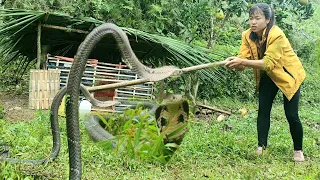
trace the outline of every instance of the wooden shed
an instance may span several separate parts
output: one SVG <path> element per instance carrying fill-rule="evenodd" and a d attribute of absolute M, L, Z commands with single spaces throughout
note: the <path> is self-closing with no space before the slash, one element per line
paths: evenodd
<path fill-rule="evenodd" d="M 47 12 L 18 9 L 0 9 L 0 18 L 3 22 L 0 29 L 0 41 L 2 46 L 0 53 L 10 54 L 3 60 L 9 65 L 11 61 L 15 61 L 19 57 L 24 60 L 23 65 L 34 63 L 37 69 L 47 69 L 48 65 L 47 55 L 50 54 L 50 57 L 56 58 L 60 57 L 73 58 L 80 44 L 91 30 L 105 22 L 91 18 L 86 17 L 82 18 L 74 18 L 65 14 L 51 13 Z M 141 62 L 150 67 L 157 67 L 165 65 L 174 65 L 180 67 L 185 67 L 207 63 L 221 60 L 217 54 L 207 49 L 196 46 L 191 46 L 181 41 L 160 35 L 147 33 L 136 29 L 120 27 L 127 35 L 133 51 Z M 123 66 L 121 56 L 113 36 L 107 36 L 101 40 L 90 54 L 89 59 L 96 59 L 100 63 L 99 67 L 103 63 Z M 208 82 L 217 82 L 221 75 L 219 71 L 213 71 L 209 69 L 198 71 L 199 78 Z M 131 92 L 134 97 L 138 96 L 139 91 L 135 90 Z M 118 72 L 126 72 L 125 68 L 118 68 Z M 123 97 L 128 93 L 124 92 L 120 89 L 117 93 L 123 93 Z M 137 78 L 134 74 L 132 77 Z"/>

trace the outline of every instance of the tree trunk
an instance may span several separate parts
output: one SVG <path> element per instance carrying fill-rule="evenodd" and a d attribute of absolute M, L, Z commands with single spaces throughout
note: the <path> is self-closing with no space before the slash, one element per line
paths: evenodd
<path fill-rule="evenodd" d="M 214 19 L 212 14 L 210 17 L 211 26 L 210 35 L 207 46 L 207 49 L 211 49 L 213 44 L 214 32 Z"/>
<path fill-rule="evenodd" d="M 225 18 L 224 18 L 222 23 L 217 34 L 213 36 L 211 47 L 212 48 L 213 48 L 216 42 L 219 38 L 221 31 L 221 30 L 224 26 L 229 18 L 230 13 L 226 13 L 226 14 Z"/>
<path fill-rule="evenodd" d="M 37 60 L 36 69 L 40 69 L 41 63 L 41 22 L 39 22 L 37 32 L 38 30 L 37 35 Z"/>

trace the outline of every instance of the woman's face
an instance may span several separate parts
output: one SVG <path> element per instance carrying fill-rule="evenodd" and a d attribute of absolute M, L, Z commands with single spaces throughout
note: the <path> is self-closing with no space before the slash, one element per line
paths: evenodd
<path fill-rule="evenodd" d="M 268 19 L 266 19 L 262 11 L 260 10 L 255 11 L 253 14 L 252 13 L 249 17 L 249 23 L 252 31 L 256 33 L 257 33 L 258 36 L 261 36 L 263 32 L 263 30 L 266 28 L 267 24 L 271 21 Z"/>

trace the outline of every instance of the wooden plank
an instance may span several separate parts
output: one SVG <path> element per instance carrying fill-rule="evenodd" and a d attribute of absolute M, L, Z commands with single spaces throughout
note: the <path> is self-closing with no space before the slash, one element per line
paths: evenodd
<path fill-rule="evenodd" d="M 56 82 L 57 70 L 52 70 L 48 71 L 50 72 L 50 85 L 51 83 L 50 92 L 50 107 L 51 109 L 51 105 L 53 101 L 55 95 L 57 94 L 56 89 Z"/>
<path fill-rule="evenodd" d="M 44 72 L 43 70 L 39 72 L 43 75 L 41 75 L 42 79 L 41 84 L 40 83 L 41 88 L 40 90 L 42 97 L 41 95 L 42 100 L 42 104 L 41 109 L 45 109 L 45 82 L 44 84 L 45 80 L 45 71 Z"/>
<path fill-rule="evenodd" d="M 34 76 L 34 82 L 33 80 L 34 86 L 34 95 L 33 99 L 34 97 L 33 101 L 34 99 L 33 104 L 34 109 L 35 109 L 39 108 L 37 106 L 38 98 L 38 94 L 37 90 L 38 88 L 37 83 L 36 83 L 38 79 L 37 78 L 37 70 L 35 70 L 33 74 Z"/>
<path fill-rule="evenodd" d="M 56 72 L 55 83 L 56 81 L 55 86 L 55 90 L 56 90 L 55 94 L 57 94 L 60 90 L 60 72 L 58 69 Z"/>
<path fill-rule="evenodd" d="M 115 96 L 115 100 L 125 100 L 129 101 L 133 99 L 132 97 L 121 97 L 117 96 L 116 98 Z M 146 101 L 151 99 L 149 98 L 135 98 L 135 100 L 141 100 L 141 101 L 145 100 Z"/>
<path fill-rule="evenodd" d="M 48 70 L 48 77 L 49 81 L 47 82 L 48 84 L 48 109 L 52 108 L 51 107 L 52 101 L 55 95 L 55 87 L 53 86 L 55 79 L 56 70 Z"/>
<path fill-rule="evenodd" d="M 55 86 L 56 82 L 55 83 L 56 79 L 56 70 L 51 70 L 49 71 L 50 75 L 50 82 L 49 82 L 51 86 L 50 87 L 50 97 L 49 101 L 50 103 L 50 107 L 51 109 L 51 105 L 54 97 L 56 93 L 56 84 Z"/>
<path fill-rule="evenodd" d="M 51 109 L 51 105 L 53 101 L 54 97 L 58 92 L 57 91 L 57 87 L 59 83 L 58 81 L 57 83 L 57 79 L 59 79 L 58 75 L 59 71 L 60 70 L 52 70 L 51 73 L 51 81 L 50 83 L 52 84 L 52 88 L 50 100 L 50 107 Z"/>
<path fill-rule="evenodd" d="M 113 65 L 114 67 L 103 66 L 99 65 L 100 64 L 102 64 L 98 62 L 98 66 L 97 64 L 94 64 L 88 63 L 87 62 L 86 67 L 97 67 L 98 70 L 103 70 L 101 69 L 108 70 L 119 71 L 117 70 L 131 72 L 131 70 L 129 69 L 124 68 L 120 69 L 119 70 L 116 66 L 118 65 Z M 57 59 L 53 59 L 49 58 L 49 63 L 56 63 L 56 67 L 59 67 L 59 64 L 65 64 L 69 66 L 65 66 L 63 67 L 67 67 L 70 66 L 70 68 L 72 64 L 71 62 Z"/>
<path fill-rule="evenodd" d="M 60 88 L 60 78 L 59 74 L 60 76 L 60 72 L 59 70 L 55 70 L 52 76 L 54 77 L 52 78 L 53 80 L 52 82 L 54 91 L 52 93 L 51 102 L 51 104 L 53 100 L 55 95 L 57 94 Z"/>
<path fill-rule="evenodd" d="M 120 64 L 115 64 L 103 62 L 92 63 L 88 62 L 87 64 L 91 65 L 93 64 L 104 68 L 105 67 L 111 66 L 112 67 L 115 69 L 118 69 L 119 65 Z M 50 62 L 60 61 L 60 63 L 69 62 L 71 61 L 67 61 L 56 57 L 49 56 L 48 59 L 49 63 Z M 123 67 L 120 69 L 128 69 L 128 66 L 123 64 L 121 66 Z"/>
<path fill-rule="evenodd" d="M 113 112 L 111 113 L 115 112 L 119 112 L 119 113 L 122 111 L 116 111 L 112 109 L 106 109 L 94 108 L 94 107 L 90 110 L 97 112 Z"/>
<path fill-rule="evenodd" d="M 128 75 L 119 73 L 118 74 L 112 73 L 106 73 L 102 72 L 97 68 L 99 67 L 95 67 L 96 69 L 96 74 L 98 75 L 102 75 L 117 76 L 132 78 L 135 78 L 136 75 L 132 75 L 132 73 L 128 68 L 127 70 L 129 74 Z M 93 77 L 95 73 L 94 70 L 94 68 L 91 72 L 90 69 L 88 69 L 88 70 L 84 72 L 86 76 L 89 76 L 89 74 L 92 74 Z M 70 72 L 70 68 L 66 69 L 61 69 L 61 72 L 69 73 Z M 105 79 L 107 77 L 101 76 Z M 122 70 L 124 69 L 119 69 Z M 97 77 L 96 75 L 95 78 Z"/>
<path fill-rule="evenodd" d="M 39 78 L 37 74 L 38 74 L 38 70 L 35 71 L 35 107 L 37 109 L 39 109 L 39 103 L 36 102 L 39 102 L 39 91 L 38 93 L 39 88 L 40 88 L 38 83 L 36 83 L 37 82 L 39 82 L 39 79 L 37 78 Z"/>
<path fill-rule="evenodd" d="M 143 99 L 145 100 L 150 99 L 148 100 L 153 99 L 152 96 L 137 96 L 139 95 L 135 96 L 122 94 L 118 94 L 116 98 L 123 99 L 133 99 L 138 100 Z"/>
<path fill-rule="evenodd" d="M 39 98 L 39 102 L 38 106 L 39 105 L 38 109 L 43 108 L 43 95 L 42 91 L 43 87 L 42 83 L 43 79 L 43 71 L 39 70 L 38 71 L 38 76 L 39 80 L 38 83 L 39 87 L 38 85 L 39 89 L 38 87 Z"/>
<path fill-rule="evenodd" d="M 48 86 L 49 82 L 48 73 L 49 73 L 47 69 L 45 72 L 44 70 L 44 78 L 43 85 L 44 91 L 43 89 L 44 97 L 44 109 L 49 109 L 49 98 L 50 96 L 49 91 L 50 93 Z"/>
<path fill-rule="evenodd" d="M 30 74 L 29 89 L 29 108 L 32 109 L 33 109 L 33 103 L 34 99 L 33 101 L 34 96 L 34 92 L 33 81 L 34 83 L 33 76 L 33 70 L 30 70 Z"/>
<path fill-rule="evenodd" d="M 33 98 L 34 102 L 33 107 L 35 109 L 37 108 L 36 104 L 37 106 L 36 102 L 38 101 L 37 98 L 37 83 L 36 85 L 37 77 L 36 76 L 37 72 L 35 69 L 33 73 L 34 77 L 33 82 L 34 90 L 33 88 L 34 94 Z"/>
<path fill-rule="evenodd" d="M 229 115 L 233 114 L 229 111 L 222 110 L 211 106 L 205 105 L 200 103 L 196 103 L 196 105 L 204 108 L 212 110 L 218 112 L 223 113 Z"/>
<path fill-rule="evenodd" d="M 114 64 L 102 62 L 99 62 L 96 64 L 106 66 L 110 65 L 108 66 L 113 66 L 117 68 L 119 68 L 119 65 L 118 64 Z M 127 67 L 129 66 L 125 65 L 122 64 L 120 65 L 124 68 L 120 68 L 122 69 Z"/>
<path fill-rule="evenodd" d="M 136 94 L 136 90 L 134 88 L 133 93 L 132 95 L 135 96 Z M 135 79 L 138 79 L 138 75 L 136 73 Z M 138 92 L 137 94 L 139 94 Z"/>
<path fill-rule="evenodd" d="M 83 77 L 80 79 L 89 81 L 93 81 L 95 79 L 96 82 L 100 81 L 103 82 L 110 82 L 114 83 L 119 82 L 128 81 L 130 80 L 118 80 L 114 79 L 98 78 L 93 78 Z M 60 80 L 61 78 L 62 80 L 67 82 L 68 78 L 67 76 L 60 76 Z M 148 82 L 143 84 L 149 85 L 153 85 L 155 83 L 151 82 Z M 140 86 L 144 87 L 143 86 L 142 84 L 138 84 L 133 86 L 139 87 Z M 84 83 L 83 81 L 81 82 Z"/>
<path fill-rule="evenodd" d="M 96 74 L 95 78 L 96 77 L 103 77 L 108 76 L 113 77 L 117 77 L 130 78 L 135 79 L 135 76 L 137 75 L 131 75 L 133 74 L 129 75 L 123 74 L 107 73 L 99 71 L 97 71 Z M 94 71 L 84 71 L 84 75 L 91 76 L 93 77 L 95 73 Z M 61 72 L 64 73 L 68 74 L 70 73 L 70 69 L 61 69 Z"/>
<path fill-rule="evenodd" d="M 48 77 L 49 77 L 47 82 L 49 83 L 47 84 L 50 84 L 48 91 L 47 95 L 48 94 L 49 95 L 48 98 L 48 107 L 47 107 L 48 109 L 51 108 L 51 105 L 55 95 L 57 94 L 60 87 L 59 85 L 58 87 L 59 83 L 59 70 L 57 70 L 49 69 L 47 73 L 48 73 Z"/>
<path fill-rule="evenodd" d="M 133 96 L 152 96 L 149 94 L 140 93 L 133 91 L 134 92 L 127 91 L 123 91 L 119 90 L 117 91 L 118 93 L 129 94 Z"/>
<path fill-rule="evenodd" d="M 154 89 L 151 87 L 137 86 L 126 86 L 128 87 L 123 87 L 118 89 L 125 90 L 130 90 L 145 91 L 151 91 Z"/>
<path fill-rule="evenodd" d="M 97 67 L 95 65 L 94 69 L 93 80 L 93 87 L 96 83 L 96 79 Z"/>
<path fill-rule="evenodd" d="M 48 73 L 48 79 L 49 79 L 48 83 L 48 87 L 49 93 L 48 91 L 49 96 L 48 98 L 49 108 L 51 108 L 51 105 L 54 97 L 55 89 L 54 83 L 56 82 L 54 82 L 55 78 L 55 70 L 50 70 L 49 68 Z"/>

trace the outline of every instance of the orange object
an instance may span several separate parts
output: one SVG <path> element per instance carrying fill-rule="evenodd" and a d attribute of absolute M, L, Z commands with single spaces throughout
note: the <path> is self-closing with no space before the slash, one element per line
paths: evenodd
<path fill-rule="evenodd" d="M 71 62 L 75 61 L 74 60 L 74 58 L 65 57 L 61 56 L 55 56 L 55 57 L 60 59 L 63 60 Z M 88 59 L 88 62 L 92 64 L 93 67 L 96 67 L 97 66 L 98 60 L 96 59 Z"/>

